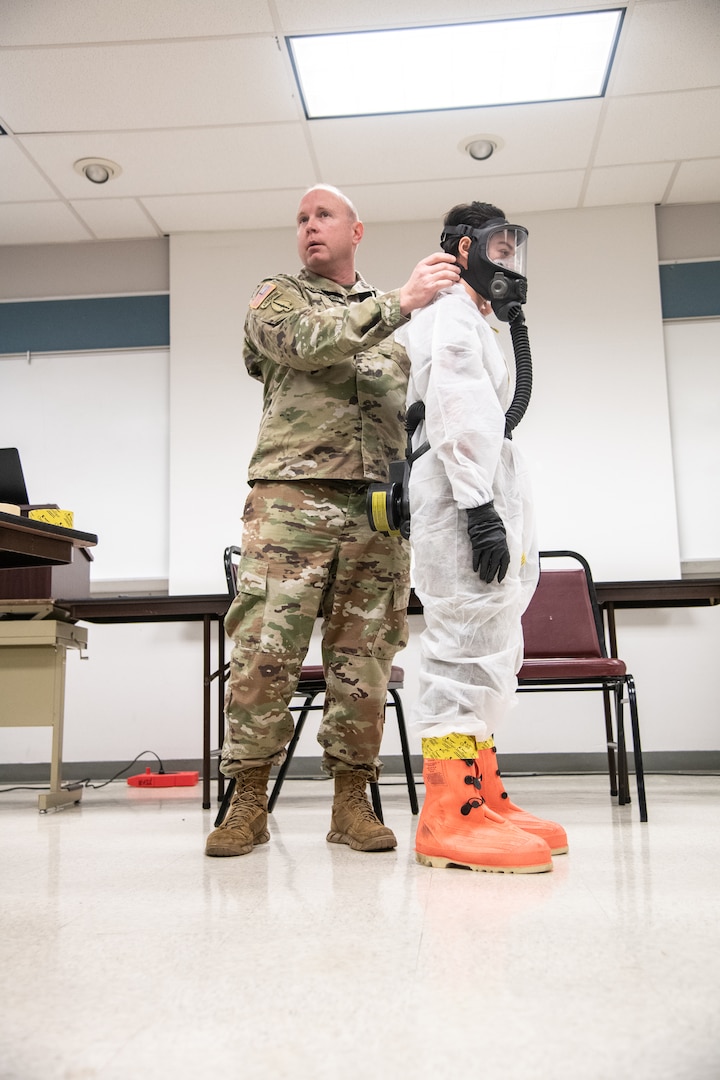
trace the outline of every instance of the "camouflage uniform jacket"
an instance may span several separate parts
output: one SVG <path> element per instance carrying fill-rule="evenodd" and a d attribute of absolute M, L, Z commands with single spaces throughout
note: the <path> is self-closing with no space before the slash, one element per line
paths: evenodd
<path fill-rule="evenodd" d="M 389 463 L 404 455 L 405 437 L 403 425 L 409 364 L 405 350 L 393 340 L 393 331 L 408 320 L 400 312 L 398 290 L 379 295 L 360 278 L 348 289 L 302 269 L 297 277 L 281 275 L 262 281 L 251 301 L 245 324 L 244 359 L 248 372 L 264 384 L 263 411 L 257 445 L 250 463 L 249 480 L 347 479 L 387 481 Z"/>

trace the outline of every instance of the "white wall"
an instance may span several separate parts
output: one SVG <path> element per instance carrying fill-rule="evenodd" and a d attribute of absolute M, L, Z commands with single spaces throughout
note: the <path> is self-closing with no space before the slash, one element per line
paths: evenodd
<path fill-rule="evenodd" d="M 539 215 L 529 220 L 532 263 L 527 314 L 536 365 L 536 389 L 527 418 L 517 436 L 533 465 L 541 548 L 569 547 L 585 553 L 598 580 L 671 578 L 680 576 L 680 566 L 654 218 L 652 207 L 623 207 Z"/>
<path fill-rule="evenodd" d="M 720 444 L 717 412 L 720 396 L 720 319 L 699 319 L 666 323 L 665 339 L 674 451 L 674 465 L 678 502 L 681 545 L 683 561 L 717 561 L 720 556 L 720 495 L 717 490 L 720 473 Z"/>
<path fill-rule="evenodd" d="M 222 571 L 222 550 L 240 539 L 240 519 L 247 489 L 246 475 L 260 416 L 262 387 L 247 376 L 242 361 L 242 336 L 245 311 L 256 280 L 294 262 L 292 244 L 288 244 L 286 235 L 272 230 L 265 233 L 204 234 L 175 237 L 171 244 L 170 278 L 171 296 L 170 476 L 170 591 L 177 594 L 221 591 L 226 587 Z"/>
<path fill-rule="evenodd" d="M 530 409 L 517 435 L 534 474 L 542 547 L 574 547 L 588 555 L 598 580 L 680 577 L 680 564 L 654 214 L 649 206 L 526 215 L 522 221 L 530 230 L 529 302 L 526 309 L 535 369 L 535 389 Z M 168 569 L 171 593 L 223 591 L 222 549 L 239 538 L 246 469 L 257 429 L 262 389 L 246 376 L 242 360 L 242 324 L 248 299 L 261 277 L 298 267 L 293 229 L 249 233 L 183 235 L 171 239 L 171 354 L 169 384 L 170 509 Z M 201 635 L 199 626 L 90 626 L 88 662 L 68 657 L 66 760 L 129 760 L 145 748 L 166 758 L 199 757 L 201 746 Z M 708 672 L 720 649 L 720 612 L 714 609 L 618 612 L 619 649 L 638 683 L 644 750 L 716 750 L 718 691 Z M 594 695 L 525 695 L 498 739 L 500 748 L 518 753 L 603 751 L 602 704 Z M 417 259 L 437 248 L 439 227 L 429 223 L 369 226 L 357 264 L 367 279 L 385 290 L 403 283 Z M 46 731 L 0 730 L 0 761 L 47 761 L 50 746 Z M 400 659 L 406 670 L 405 705 L 412 718 L 420 616 L 412 617 L 412 642 Z M 383 752 L 400 753 L 392 712 Z M 318 754 L 311 724 L 298 753 Z"/>
<path fill-rule="evenodd" d="M 167 349 L 7 357 L 0 360 L 2 445 L 18 447 L 30 502 L 53 502 L 74 513 L 74 528 L 100 536 L 100 542 L 93 552 L 92 580 L 166 579 L 168 556 L 168 413 L 169 353 Z"/>

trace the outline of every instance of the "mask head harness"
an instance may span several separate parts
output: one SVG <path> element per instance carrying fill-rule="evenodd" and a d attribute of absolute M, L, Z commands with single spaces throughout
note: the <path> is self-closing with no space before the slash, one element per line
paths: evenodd
<path fill-rule="evenodd" d="M 441 246 L 446 252 L 457 246 L 451 242 L 458 237 L 468 236 L 471 240 L 468 256 L 468 268 L 461 270 L 461 275 L 475 292 L 490 302 L 497 319 L 510 323 L 516 318 L 527 298 L 527 230 L 520 226 L 510 224 L 503 218 L 493 218 L 479 228 L 463 224 L 445 227 L 441 237 Z"/>

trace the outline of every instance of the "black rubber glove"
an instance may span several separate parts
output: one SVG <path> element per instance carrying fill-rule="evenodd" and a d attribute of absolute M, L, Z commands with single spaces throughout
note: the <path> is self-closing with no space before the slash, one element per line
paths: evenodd
<path fill-rule="evenodd" d="M 505 527 L 492 502 L 467 510 L 468 520 L 468 531 L 473 551 L 473 570 L 479 573 L 480 579 L 490 584 L 497 574 L 498 583 L 502 582 L 508 570 L 510 559 Z"/>

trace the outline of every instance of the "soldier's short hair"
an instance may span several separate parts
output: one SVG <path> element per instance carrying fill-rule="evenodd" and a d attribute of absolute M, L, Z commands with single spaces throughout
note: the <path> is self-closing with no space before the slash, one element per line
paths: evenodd
<path fill-rule="evenodd" d="M 311 192 L 319 190 L 326 191 L 334 195 L 346 204 L 354 221 L 359 221 L 359 214 L 355 206 L 349 198 L 339 189 L 330 184 L 319 183 L 312 186 L 305 191 L 304 195 L 310 194 Z"/>

